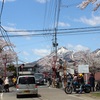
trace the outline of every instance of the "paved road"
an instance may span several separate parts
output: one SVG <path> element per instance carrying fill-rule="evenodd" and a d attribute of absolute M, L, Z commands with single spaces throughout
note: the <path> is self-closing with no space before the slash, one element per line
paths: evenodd
<path fill-rule="evenodd" d="M 44 99 L 42 100 L 97 100 L 94 98 L 84 96 L 84 94 L 74 94 L 76 93 L 70 94 L 66 94 L 63 90 L 54 88 L 39 88 L 39 91 Z"/>
<path fill-rule="evenodd" d="M 28 96 L 17 99 L 16 96 L 15 88 L 10 88 L 10 92 L 8 93 L 4 93 L 2 94 L 1 92 L 0 96 L 0 100 L 96 100 L 96 99 L 84 96 L 84 94 L 74 94 L 76 93 L 70 94 L 66 94 L 63 90 L 55 88 L 49 88 L 45 86 L 41 86 L 43 87 L 39 87 L 39 96 L 37 97 L 32 97 Z"/>

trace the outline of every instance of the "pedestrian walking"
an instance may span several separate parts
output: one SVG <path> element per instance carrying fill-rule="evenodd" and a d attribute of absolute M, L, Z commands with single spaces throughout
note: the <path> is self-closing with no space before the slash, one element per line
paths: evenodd
<path fill-rule="evenodd" d="M 64 89 L 65 88 L 64 83 L 64 75 L 62 73 L 61 79 L 62 85 L 62 89 Z"/>
<path fill-rule="evenodd" d="M 91 91 L 94 92 L 95 88 L 94 90 L 95 86 L 95 79 L 94 74 L 91 73 L 89 79 L 89 83 L 91 86 Z"/>
<path fill-rule="evenodd" d="M 5 92 L 9 92 L 9 81 L 7 76 L 4 81 L 4 86 Z"/>

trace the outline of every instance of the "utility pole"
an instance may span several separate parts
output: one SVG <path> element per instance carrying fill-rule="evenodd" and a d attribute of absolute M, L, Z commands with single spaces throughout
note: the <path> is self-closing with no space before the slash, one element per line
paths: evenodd
<path fill-rule="evenodd" d="M 7 55 L 5 54 L 3 59 L 4 67 L 4 76 L 6 79 L 7 73 L 6 65 L 7 63 Z"/>
<path fill-rule="evenodd" d="M 55 49 L 55 53 L 56 59 L 57 61 L 57 45 L 58 47 L 57 38 L 57 29 L 55 27 L 55 33 L 54 40 L 55 40 L 53 45 Z"/>
<path fill-rule="evenodd" d="M 58 45 L 57 40 L 57 36 L 58 24 L 59 20 L 60 10 L 61 0 L 58 0 L 58 3 L 56 4 L 55 15 L 55 21 L 54 26 L 55 24 L 54 28 L 55 26 L 54 31 L 54 38 L 53 36 L 54 39 L 53 44 L 55 55 L 53 57 L 53 68 L 52 66 L 53 72 L 53 76 L 54 82 L 52 83 L 55 83 L 56 74 L 57 68 L 56 64 L 57 60 L 57 47 Z M 52 85 L 55 86 L 55 84 Z"/>
<path fill-rule="evenodd" d="M 64 80 L 64 87 L 66 87 L 67 81 L 67 74 L 66 76 L 67 72 L 67 62 L 65 61 L 63 66 L 63 70 Z"/>
<path fill-rule="evenodd" d="M 60 12 L 61 0 L 58 0 L 58 4 L 57 8 L 58 8 L 56 12 L 55 27 L 54 32 L 54 41 L 53 46 L 55 49 L 55 55 L 57 58 L 57 45 L 58 47 L 57 38 L 57 32 L 58 28 L 59 18 Z"/>
<path fill-rule="evenodd" d="M 60 12 L 61 0 L 58 0 L 58 4 L 56 5 L 57 7 L 55 8 L 57 8 L 55 12 L 56 13 L 55 17 L 56 16 L 55 22 L 55 26 L 53 27 L 55 27 L 54 32 L 54 40 L 53 45 L 55 53 L 55 55 L 57 60 L 57 45 L 58 47 L 57 39 L 57 35 L 58 25 Z"/>
<path fill-rule="evenodd" d="M 18 73 L 18 55 L 16 58 L 16 72 L 17 78 L 19 74 Z"/>

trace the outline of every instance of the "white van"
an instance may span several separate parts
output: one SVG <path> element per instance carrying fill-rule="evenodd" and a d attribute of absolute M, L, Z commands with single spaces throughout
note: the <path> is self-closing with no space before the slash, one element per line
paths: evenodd
<path fill-rule="evenodd" d="M 22 75 L 24 76 L 19 76 L 17 80 L 16 89 L 16 97 L 19 98 L 21 94 L 22 95 L 25 95 L 29 94 L 37 96 L 38 94 L 38 88 L 36 84 L 35 83 L 35 77 L 32 75 Z"/>

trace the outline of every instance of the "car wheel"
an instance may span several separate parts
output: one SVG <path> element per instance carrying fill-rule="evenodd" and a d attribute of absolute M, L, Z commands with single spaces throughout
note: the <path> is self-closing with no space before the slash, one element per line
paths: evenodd
<path fill-rule="evenodd" d="M 16 95 L 16 98 L 20 98 L 20 95 Z"/>
<path fill-rule="evenodd" d="M 35 97 L 38 97 L 38 94 L 34 94 Z"/>

